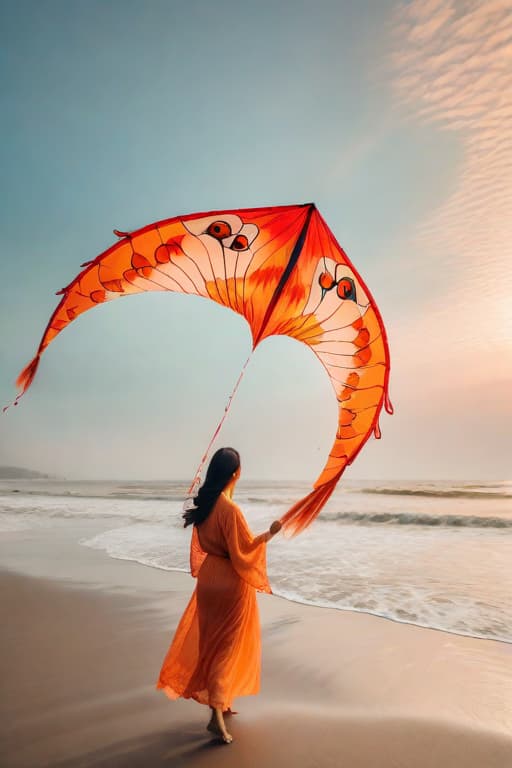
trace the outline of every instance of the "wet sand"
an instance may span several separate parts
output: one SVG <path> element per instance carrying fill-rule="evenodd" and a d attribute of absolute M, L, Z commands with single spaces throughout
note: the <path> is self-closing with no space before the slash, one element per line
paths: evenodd
<path fill-rule="evenodd" d="M 209 709 L 192 701 L 169 701 L 155 686 L 161 662 L 195 582 L 188 574 L 160 571 L 135 563 L 108 558 L 104 553 L 81 547 L 68 535 L 37 531 L 4 535 L 0 544 L 2 631 L 1 635 L 0 764 L 3 768 L 162 766 L 176 768 L 200 766 L 251 767 L 292 765 L 301 768 L 506 768 L 512 767 L 512 645 L 468 638 L 402 624 L 364 614 L 299 605 L 273 596 L 259 595 L 263 643 L 262 685 L 260 695 L 236 700 L 237 714 L 226 722 L 235 739 L 230 746 L 219 743 L 205 730 Z"/>

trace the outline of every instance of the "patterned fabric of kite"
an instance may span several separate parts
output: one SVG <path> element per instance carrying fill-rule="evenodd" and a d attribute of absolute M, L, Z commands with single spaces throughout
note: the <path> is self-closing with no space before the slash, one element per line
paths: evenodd
<path fill-rule="evenodd" d="M 42 353 L 51 341 L 80 314 L 104 302 L 144 291 L 172 291 L 198 295 L 212 300 L 243 316 L 250 326 L 254 348 L 271 335 L 287 335 L 307 345 L 322 363 L 331 381 L 339 406 L 334 442 L 324 467 L 311 493 L 296 503 L 282 518 L 284 528 L 295 534 L 311 523 L 328 499 L 347 465 L 351 464 L 371 434 L 380 437 L 378 418 L 383 405 L 391 414 L 392 408 L 388 398 L 389 356 L 384 325 L 372 296 L 314 205 L 306 204 L 192 214 L 161 221 L 130 233 L 114 232 L 121 239 L 84 268 L 70 284 L 59 292 L 63 298 L 49 321 L 36 356 L 20 375 L 17 382 L 22 389 L 16 402 L 33 380 Z"/>

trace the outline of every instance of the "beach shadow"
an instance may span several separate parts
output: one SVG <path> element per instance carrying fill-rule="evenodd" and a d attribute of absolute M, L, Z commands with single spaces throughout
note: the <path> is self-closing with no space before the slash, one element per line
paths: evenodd
<path fill-rule="evenodd" d="M 173 726 L 173 730 L 156 732 L 137 738 L 128 739 L 66 761 L 52 763 L 52 768 L 202 768 L 254 768 L 289 765 L 298 768 L 321 766 L 332 768 L 396 768 L 403 765 L 412 768 L 485 768 L 502 768 L 512 765 L 512 740 L 503 734 L 475 730 L 470 727 L 442 722 L 400 717 L 393 718 L 322 716 L 312 708 L 310 712 L 284 711 L 278 719 L 267 714 L 236 725 L 233 744 L 229 745 L 209 738 L 203 727 L 193 725 Z"/>
<path fill-rule="evenodd" d="M 512 765 L 512 739 L 504 734 L 475 730 L 473 726 L 463 726 L 443 721 L 399 717 L 351 716 L 316 711 L 314 707 L 285 708 L 252 716 L 249 722 L 237 722 L 233 729 L 234 741 L 230 746 L 210 737 L 203 724 L 199 725 L 188 720 L 125 739 L 112 739 L 111 744 L 95 749 L 75 748 L 75 755 L 60 761 L 29 763 L 54 768 L 255 768 L 290 765 L 296 768 L 395 768 L 399 766 L 410 768 L 503 768 Z"/>
<path fill-rule="evenodd" d="M 293 616 L 285 616 L 271 622 L 271 623 L 265 625 L 262 629 L 262 637 L 271 637 L 283 631 L 288 628 L 288 626 L 292 625 L 300 621 L 299 617 Z"/>
<path fill-rule="evenodd" d="M 213 737 L 202 727 L 184 729 L 179 732 L 172 731 L 160 732 L 141 737 L 129 739 L 61 761 L 52 763 L 52 768 L 164 768 L 183 768 L 194 764 L 194 760 L 202 755 L 212 754 L 228 747 L 220 739 Z"/>

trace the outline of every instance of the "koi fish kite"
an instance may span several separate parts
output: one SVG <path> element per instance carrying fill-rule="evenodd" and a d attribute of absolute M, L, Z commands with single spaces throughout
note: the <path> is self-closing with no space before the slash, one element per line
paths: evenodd
<path fill-rule="evenodd" d="M 83 269 L 67 287 L 57 293 L 63 296 L 48 324 L 35 357 L 18 377 L 17 383 L 21 388 L 16 403 L 33 381 L 42 353 L 58 334 L 82 313 L 104 302 L 144 291 L 173 291 L 203 296 L 231 309 L 245 318 L 251 329 L 254 348 L 271 335 L 286 335 L 307 345 L 319 359 L 331 380 L 338 403 L 338 418 L 335 439 L 326 463 L 311 492 L 292 507 L 282 518 L 283 528 L 292 534 L 300 532 L 314 520 L 331 494 L 347 465 L 352 463 L 372 433 L 380 438 L 378 419 L 382 407 L 393 413 L 388 396 L 389 354 L 384 325 L 372 296 L 314 205 L 307 204 L 193 214 L 164 220 L 133 232 L 114 232 L 120 240 L 95 259 L 82 265 Z"/>

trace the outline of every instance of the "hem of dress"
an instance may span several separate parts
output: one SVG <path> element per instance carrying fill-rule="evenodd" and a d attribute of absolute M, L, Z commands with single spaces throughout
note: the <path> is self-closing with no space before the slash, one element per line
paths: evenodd
<path fill-rule="evenodd" d="M 217 702 L 211 702 L 208 698 L 195 693 L 189 694 L 180 693 L 178 692 L 170 686 L 159 682 L 155 685 L 157 690 L 162 690 L 168 698 L 174 701 L 179 698 L 190 699 L 194 700 L 198 703 L 207 706 L 215 708 L 220 708 L 224 711 L 231 708 L 234 699 L 244 696 L 253 695 L 257 695 L 259 692 L 236 694 L 231 700 L 219 703 Z"/>

